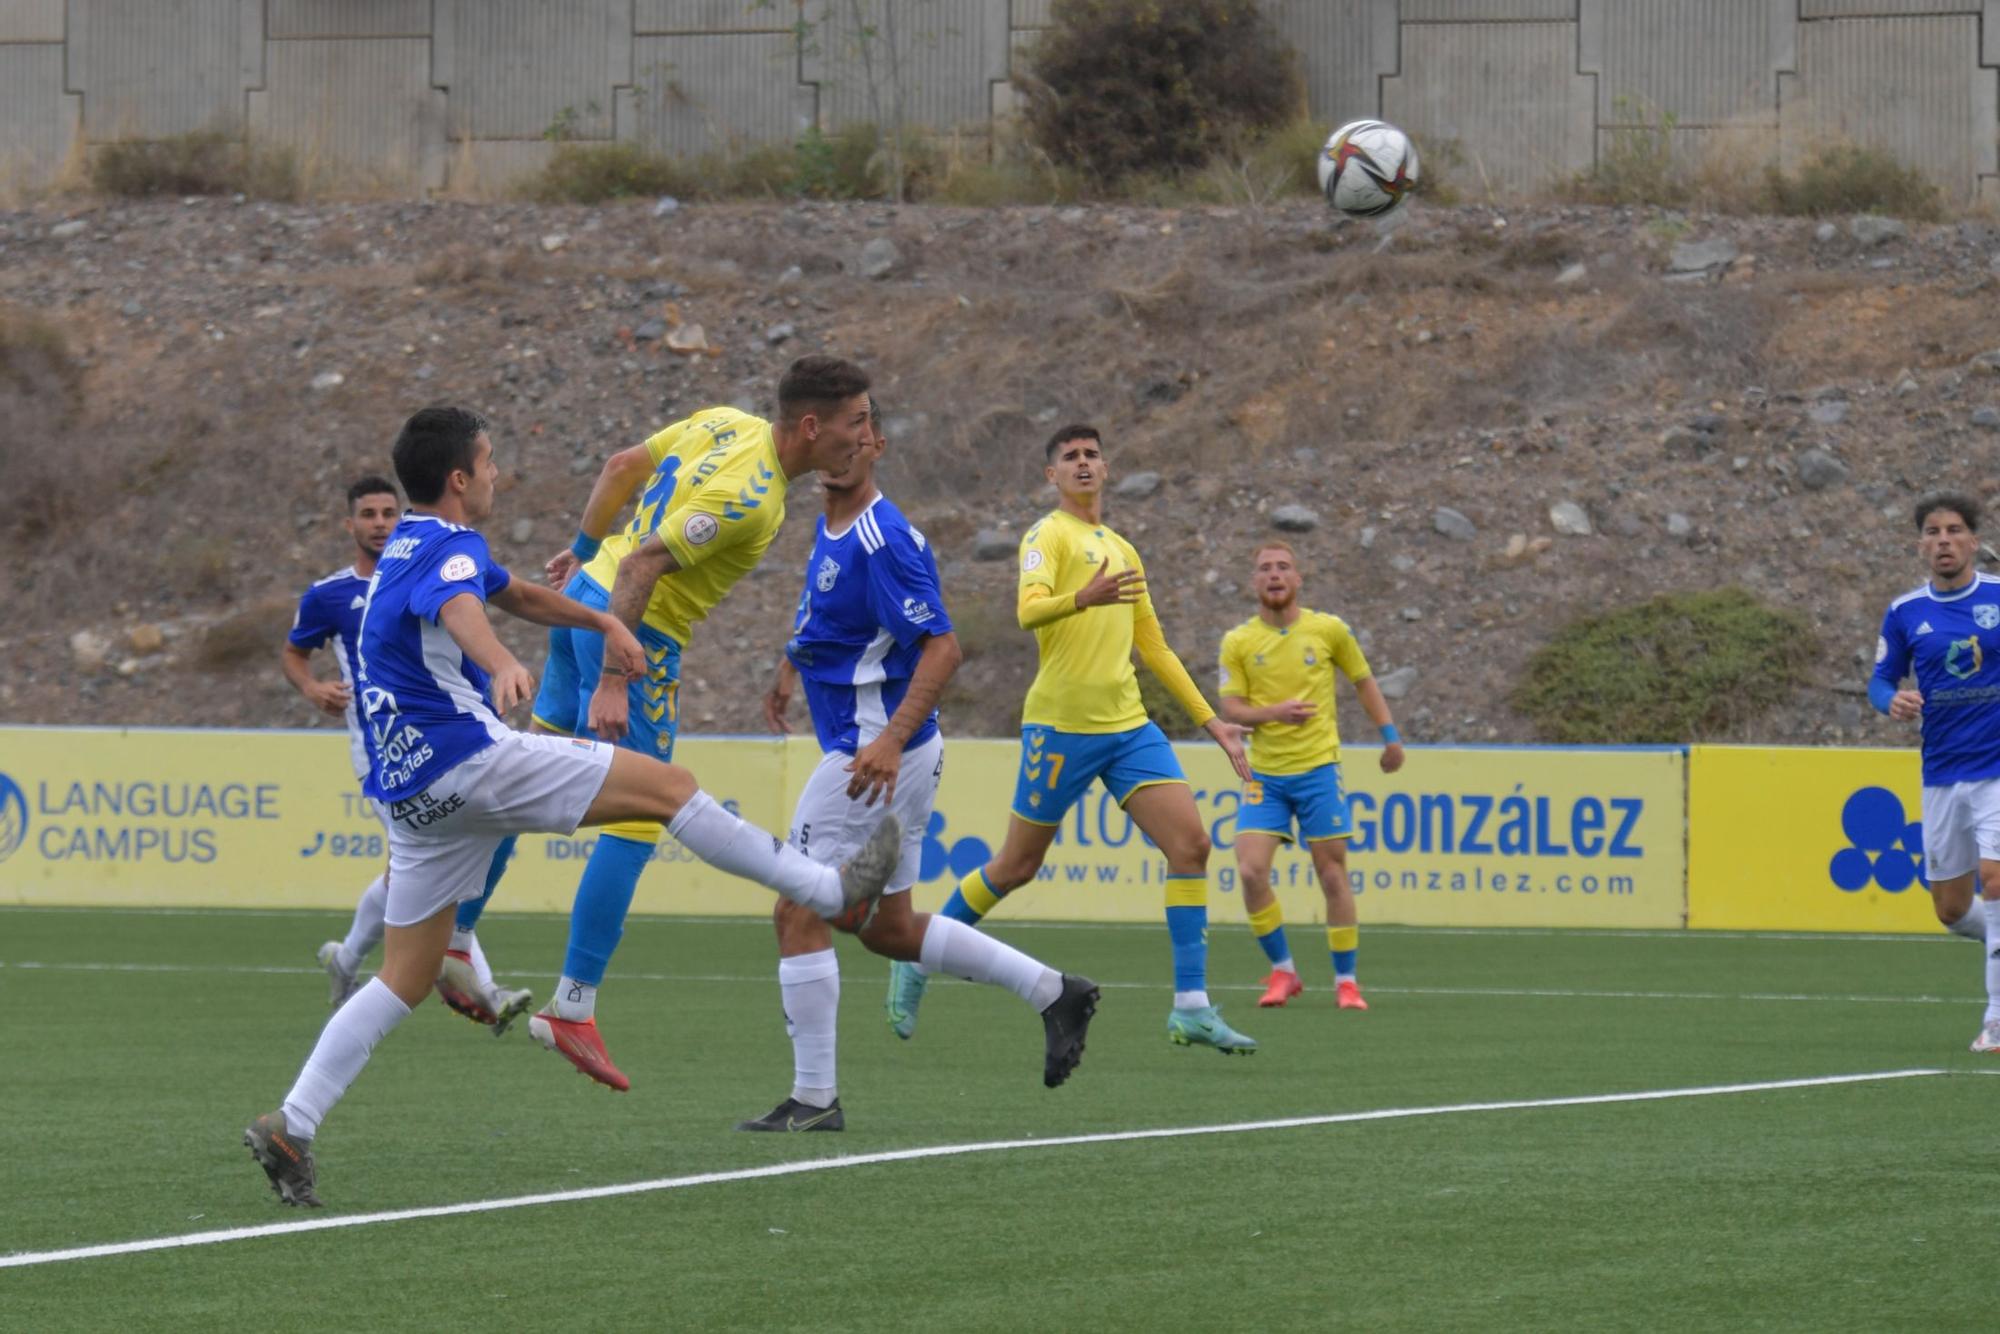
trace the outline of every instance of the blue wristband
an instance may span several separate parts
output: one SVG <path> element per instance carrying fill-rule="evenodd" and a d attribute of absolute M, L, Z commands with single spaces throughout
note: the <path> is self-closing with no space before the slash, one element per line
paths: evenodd
<path fill-rule="evenodd" d="M 1393 723 L 1382 726 L 1381 731 L 1381 737 L 1384 744 L 1389 745 L 1400 744 L 1400 734 L 1397 727 Z"/>
<path fill-rule="evenodd" d="M 580 561 L 590 561 L 598 552 L 601 545 L 601 539 L 593 538 L 579 529 L 570 549 Z"/>

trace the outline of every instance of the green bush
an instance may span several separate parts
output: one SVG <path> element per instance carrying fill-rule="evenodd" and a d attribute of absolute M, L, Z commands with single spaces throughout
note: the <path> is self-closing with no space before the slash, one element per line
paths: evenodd
<path fill-rule="evenodd" d="M 1180 172 L 1198 168 L 1226 147 L 1232 134 L 1282 125 L 1302 114 L 1304 94 L 1297 55 L 1251 0 L 1054 0 L 1050 26 L 1030 46 L 1021 83 L 1030 138 L 1056 163 L 1077 167 L 1106 185 L 1139 172 Z"/>
<path fill-rule="evenodd" d="M 1940 193 L 1918 168 L 1900 163 L 1892 154 L 1879 148 L 1845 145 L 1823 148 L 1804 161 L 1796 172 L 1788 174 L 1774 166 L 1766 168 L 1765 191 L 1771 212 L 1810 216 L 1875 212 L 1921 221 L 1936 221 L 1943 213 Z"/>
<path fill-rule="evenodd" d="M 1805 667 L 1818 655 L 1818 645 L 1808 622 L 1797 613 L 1770 608 L 1739 587 L 1658 596 L 1646 603 L 1572 621 L 1530 659 L 1524 678 L 1512 692 L 1511 704 L 1533 721 L 1543 739 L 1558 743 L 1686 743 L 1716 738 L 1785 699 L 1804 682 Z"/>
<path fill-rule="evenodd" d="M 277 148 L 220 130 L 201 130 L 159 140 L 114 142 L 94 151 L 89 170 L 93 186 L 102 193 L 130 197 L 157 195 L 243 195 L 286 202 L 298 200 L 304 194 L 303 177 L 296 155 L 289 148 Z"/>
<path fill-rule="evenodd" d="M 588 143 L 560 142 L 550 159 L 525 187 L 530 196 L 542 202 L 598 203 L 606 200 L 686 193 L 691 178 L 682 164 L 630 142 Z"/>
<path fill-rule="evenodd" d="M 711 152 L 692 158 L 673 158 L 628 141 L 589 143 L 562 140 L 546 165 L 525 184 L 525 194 L 542 202 L 596 203 L 610 200 L 668 195 L 697 200 L 812 197 L 834 199 L 880 198 L 889 189 L 877 130 L 870 124 L 855 124 L 826 136 L 814 127 L 792 145 L 767 145 L 732 153 Z M 912 169 L 922 166 L 921 151 L 909 155 Z"/>

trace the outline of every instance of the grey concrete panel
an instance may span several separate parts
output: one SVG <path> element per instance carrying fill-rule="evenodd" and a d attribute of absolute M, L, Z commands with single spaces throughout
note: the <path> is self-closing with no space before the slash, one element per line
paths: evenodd
<path fill-rule="evenodd" d="M 856 122 L 890 123 L 899 83 L 905 125 L 944 129 L 985 124 L 991 109 L 990 85 L 1008 79 L 1009 41 L 1005 10 L 981 0 L 859 0 L 864 27 L 856 24 L 850 4 L 833 0 L 812 0 L 806 12 L 812 36 L 801 62 L 804 81 L 818 85 L 821 128 L 828 130 Z"/>
<path fill-rule="evenodd" d="M 1397 43 L 1396 0 L 1265 0 L 1264 12 L 1300 54 L 1312 114 L 1330 127 L 1347 120 L 1380 115 L 1380 79 L 1395 72 Z"/>
<path fill-rule="evenodd" d="M 1402 0 L 1400 16 L 1404 23 L 1498 21 L 1574 21 L 1578 16 L 1579 0 Z"/>
<path fill-rule="evenodd" d="M 427 37 L 431 34 L 432 8 L 429 0 L 268 0 L 268 35 L 271 39 L 406 36 Z"/>
<path fill-rule="evenodd" d="M 670 0 L 634 0 L 634 32 L 641 35 L 707 33 L 792 32 L 798 13 L 796 0 Z"/>
<path fill-rule="evenodd" d="M 436 0 L 433 78 L 448 91 L 451 136 L 516 140 L 540 137 L 562 121 L 570 138 L 603 140 L 612 137 L 615 90 L 631 82 L 631 8 L 628 0 Z"/>
<path fill-rule="evenodd" d="M 0 140 L 0 192 L 16 186 L 35 187 L 46 183 L 58 173 L 72 148 L 80 127 L 80 98 L 65 92 L 63 47 L 53 44 L 0 44 L 0 125 L 6 128 Z"/>
<path fill-rule="evenodd" d="M 1051 15 L 1053 0 L 1011 0 L 1010 24 L 1015 28 L 1026 28 L 1048 26 L 1052 21 Z"/>
<path fill-rule="evenodd" d="M 792 142 L 813 123 L 813 90 L 799 83 L 796 44 L 790 34 L 750 34 L 639 37 L 634 44 L 635 88 L 628 101 L 621 101 L 619 134 L 677 157 L 755 145 Z"/>
<path fill-rule="evenodd" d="M 1472 192 L 1504 197 L 1528 194 L 1552 179 L 1588 168 L 1593 162 L 1595 80 L 1576 74 L 1577 26 L 1573 23 L 1488 23 L 1403 25 L 1401 74 L 1383 81 L 1383 118 L 1403 127 L 1420 146 L 1455 144 Z"/>
<path fill-rule="evenodd" d="M 269 90 L 250 95 L 250 125 L 254 134 L 294 149 L 312 181 L 417 188 L 440 184 L 445 142 L 444 95 L 430 85 L 430 42 L 424 38 L 299 40 L 272 43 L 267 53 Z"/>
<path fill-rule="evenodd" d="M 92 142 L 104 142 L 123 137 L 158 138 L 205 128 L 241 128 L 247 91 L 262 79 L 262 0 L 71 0 L 67 52 L 69 89 L 84 94 L 85 129 Z"/>
<path fill-rule="evenodd" d="M 1980 12 L 1984 0 L 1800 0 L 1799 14 L 1802 19 L 1923 15 L 1937 15 Z"/>
<path fill-rule="evenodd" d="M 0 43 L 33 42 L 63 42 L 64 36 L 64 0 L 0 0 Z"/>
<path fill-rule="evenodd" d="M 1584 0 L 1597 40 L 1584 42 L 1580 69 L 1598 74 L 1598 114 L 1601 124 L 1657 123 L 1662 113 L 1671 113 L 1681 125 L 1710 126 L 1742 121 L 1775 124 L 1777 114 L 1778 34 L 1792 27 L 1796 0 Z"/>
<path fill-rule="evenodd" d="M 1798 71 L 1781 82 L 1781 141 L 1785 162 L 1794 164 L 1826 144 L 1853 143 L 1884 148 L 1925 171 L 1949 199 L 1967 203 L 1977 195 L 1979 177 L 2000 170 L 2000 72 L 1977 65 L 1979 19 L 1971 16 L 1862 19 L 1801 25 Z"/>

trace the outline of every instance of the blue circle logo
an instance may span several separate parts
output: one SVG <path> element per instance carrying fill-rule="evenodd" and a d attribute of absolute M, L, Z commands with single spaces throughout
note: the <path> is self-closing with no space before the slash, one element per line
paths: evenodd
<path fill-rule="evenodd" d="M 1891 894 L 1903 892 L 1914 883 L 1928 885 L 1922 873 L 1923 847 L 1921 822 L 1908 820 L 1899 797 L 1889 789 L 1867 786 L 1850 795 L 1841 812 L 1841 828 L 1850 845 L 1835 853 L 1828 866 L 1831 879 L 1841 891 L 1853 893 L 1873 886 Z"/>
<path fill-rule="evenodd" d="M 20 787 L 6 773 L 0 773 L 0 861 L 6 861 L 25 841 L 28 821 L 25 797 Z"/>

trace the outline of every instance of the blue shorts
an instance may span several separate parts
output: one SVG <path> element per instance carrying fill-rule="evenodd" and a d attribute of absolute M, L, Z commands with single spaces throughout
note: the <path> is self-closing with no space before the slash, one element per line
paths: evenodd
<path fill-rule="evenodd" d="M 1095 780 L 1100 779 L 1121 808 L 1138 788 L 1159 783 L 1187 781 L 1170 742 L 1155 724 L 1148 722 L 1129 731 L 1104 734 L 1071 733 L 1037 725 L 1022 728 L 1022 760 L 1012 811 L 1020 819 L 1043 825 L 1056 825 Z"/>
<path fill-rule="evenodd" d="M 1300 774 L 1269 776 L 1253 772 L 1253 781 L 1245 787 L 1237 821 L 1237 833 L 1269 834 L 1291 843 L 1294 818 L 1303 841 L 1314 842 L 1351 836 L 1353 828 L 1338 763 L 1329 763 Z"/>
<path fill-rule="evenodd" d="M 587 725 L 589 702 L 603 670 L 604 637 L 595 631 L 552 626 L 543 678 L 533 709 L 534 721 L 551 731 L 587 739 L 592 737 Z M 642 623 L 636 635 L 648 659 L 648 676 L 629 681 L 630 709 L 627 733 L 617 744 L 625 748 L 670 760 L 677 732 L 677 702 L 680 646 L 664 633 Z M 578 571 L 563 591 L 565 596 L 596 610 L 608 609 L 609 593 L 590 576 Z"/>

